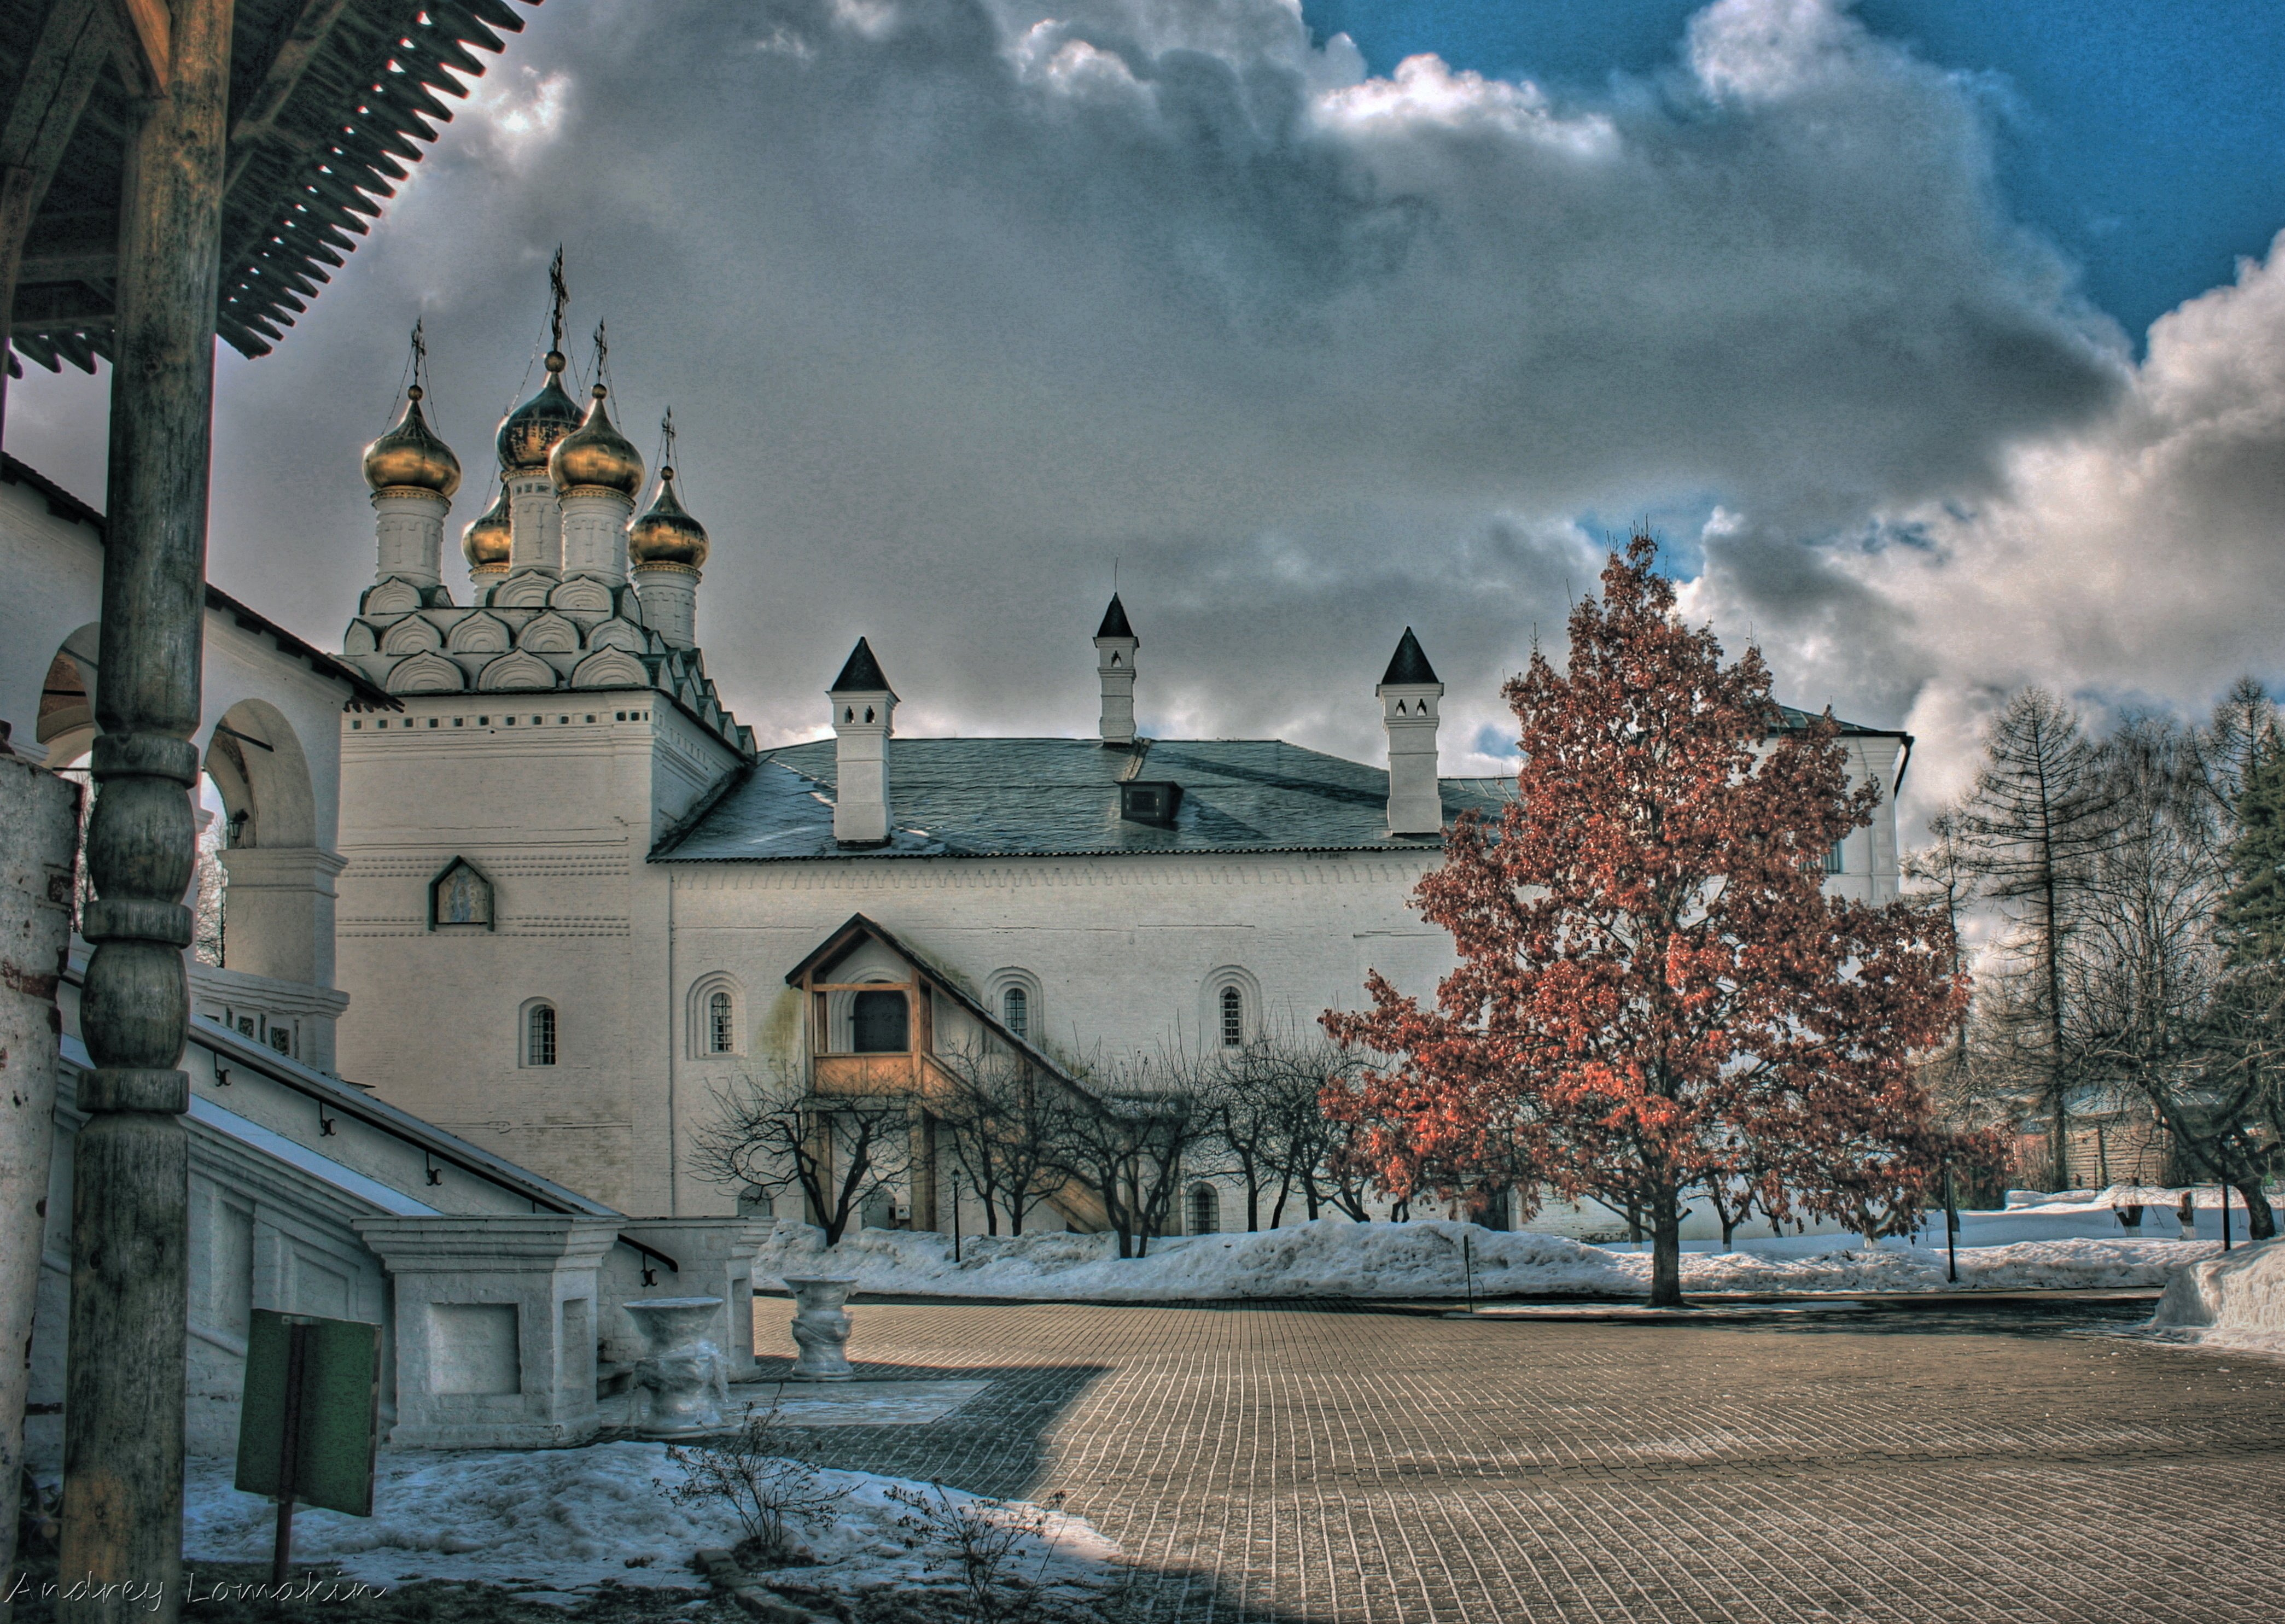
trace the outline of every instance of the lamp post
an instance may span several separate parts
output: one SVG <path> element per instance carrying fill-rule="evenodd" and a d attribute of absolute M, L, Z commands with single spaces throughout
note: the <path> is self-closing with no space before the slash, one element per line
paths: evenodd
<path fill-rule="evenodd" d="M 1945 1218 L 1947 1236 L 1947 1283 L 1956 1284 L 1958 1281 L 1957 1260 L 1957 1236 L 1959 1227 L 1952 1166 L 1948 1155 L 1943 1165 L 1945 1199 Z"/>

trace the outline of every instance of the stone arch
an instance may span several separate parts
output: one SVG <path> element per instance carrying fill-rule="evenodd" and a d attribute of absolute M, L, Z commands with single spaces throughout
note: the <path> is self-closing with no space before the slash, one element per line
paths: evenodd
<path fill-rule="evenodd" d="M 1044 1003 L 1040 979 L 1033 971 L 1021 967 L 1005 966 L 992 971 L 985 981 L 985 1008 L 1001 1024 L 1035 1047 L 1042 1045 L 1045 1028 L 1043 1022 Z M 1020 1002 L 1021 1024 L 1011 1018 L 1011 995 Z"/>
<path fill-rule="evenodd" d="M 1262 1031 L 1262 1002 L 1259 982 L 1250 970 L 1235 964 L 1223 964 L 1210 971 L 1202 985 L 1201 1030 L 1203 1045 L 1210 1050 L 1244 1046 L 1255 1040 Z"/>
<path fill-rule="evenodd" d="M 586 646 L 592 649 L 613 647 L 638 655 L 644 652 L 646 645 L 642 632 L 630 622 L 616 617 L 600 623 L 588 632 Z"/>
<path fill-rule="evenodd" d="M 554 584 L 550 577 L 534 569 L 514 572 L 488 595 L 487 602 L 491 607 L 506 608 L 539 608 L 546 606 Z"/>
<path fill-rule="evenodd" d="M 719 1059 L 746 1054 L 748 1047 L 746 1005 L 743 989 L 735 976 L 718 969 L 695 979 L 687 994 L 685 1020 L 686 1048 L 691 1058 L 703 1060 Z"/>
<path fill-rule="evenodd" d="M 43 680 L 34 741 L 47 750 L 46 765 L 52 769 L 64 767 L 88 753 L 96 734 L 94 707 L 99 646 L 99 623 L 90 623 L 75 630 L 59 645 Z"/>
<path fill-rule="evenodd" d="M 392 694 L 412 694 L 459 692 L 466 687 L 466 679 L 459 665 L 435 652 L 424 652 L 402 661 L 389 671 L 383 686 Z"/>
<path fill-rule="evenodd" d="M 640 661 L 617 647 L 607 647 L 589 655 L 574 669 L 570 679 L 572 686 L 585 688 L 623 688 L 648 686 L 648 676 Z"/>
<path fill-rule="evenodd" d="M 467 616 L 453 626 L 446 645 L 453 653 L 502 653 L 509 649 L 514 640 L 506 624 L 496 616 L 479 611 Z"/>
<path fill-rule="evenodd" d="M 554 608 L 580 613 L 609 613 L 613 607 L 611 592 L 603 584 L 590 577 L 576 577 L 565 581 L 551 593 L 548 601 Z"/>
<path fill-rule="evenodd" d="M 578 649 L 580 639 L 578 629 L 575 624 L 561 615 L 551 610 L 534 616 L 522 629 L 517 639 L 519 647 L 543 654 L 569 653 Z"/>
<path fill-rule="evenodd" d="M 476 684 L 480 691 L 553 690 L 560 684 L 554 668 L 535 655 L 517 649 L 485 664 Z"/>
<path fill-rule="evenodd" d="M 231 834 L 225 844 L 230 848 L 305 848 L 316 845 L 316 806 L 311 773 L 300 741 L 284 716 L 267 702 L 248 697 L 232 706 L 210 730 L 204 760 L 224 798 Z"/>
<path fill-rule="evenodd" d="M 416 615 L 408 616 L 391 625 L 380 640 L 381 652 L 390 655 L 405 655 L 439 649 L 444 644 L 444 638 L 436 626 L 426 618 Z"/>
<path fill-rule="evenodd" d="M 401 578 L 393 577 L 366 591 L 360 607 L 360 614 L 377 616 L 407 614 L 422 608 L 421 595 L 416 587 Z"/>

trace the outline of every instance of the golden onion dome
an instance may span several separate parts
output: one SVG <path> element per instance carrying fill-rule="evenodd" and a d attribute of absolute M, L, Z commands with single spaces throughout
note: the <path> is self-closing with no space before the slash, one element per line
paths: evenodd
<path fill-rule="evenodd" d="M 644 474 L 643 461 L 635 447 L 611 423 L 607 408 L 607 388 L 600 382 L 593 387 L 591 406 L 578 428 L 557 442 L 547 460 L 550 475 L 559 493 L 585 488 L 615 490 L 632 498 L 640 491 Z"/>
<path fill-rule="evenodd" d="M 567 361 L 559 350 L 550 350 L 544 360 L 548 376 L 542 388 L 503 420 L 496 436 L 496 450 L 501 468 L 511 474 L 537 472 L 546 467 L 554 446 L 579 425 L 578 407 L 562 388 L 560 380 Z"/>
<path fill-rule="evenodd" d="M 629 528 L 628 549 L 631 563 L 637 567 L 664 564 L 679 565 L 695 569 L 703 566 L 709 553 L 709 537 L 703 527 L 683 508 L 675 493 L 673 467 L 662 467 L 660 490 L 650 508 Z"/>
<path fill-rule="evenodd" d="M 365 449 L 363 458 L 363 472 L 372 490 L 415 490 L 433 492 L 449 499 L 459 488 L 462 472 L 456 456 L 429 428 L 420 406 L 424 391 L 417 383 L 408 390 L 406 406 L 397 424 Z"/>
<path fill-rule="evenodd" d="M 511 560 L 513 531 L 512 513 L 506 477 L 500 479 L 493 504 L 463 530 L 462 553 L 470 569 L 476 572 L 506 570 Z"/>

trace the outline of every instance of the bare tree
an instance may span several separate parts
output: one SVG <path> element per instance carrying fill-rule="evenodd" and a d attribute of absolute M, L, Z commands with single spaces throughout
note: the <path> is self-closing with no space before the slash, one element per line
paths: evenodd
<path fill-rule="evenodd" d="M 1161 1055 L 1089 1067 L 1086 1094 L 1074 1093 L 1060 1103 L 1055 1139 L 1056 1165 L 1064 1173 L 1095 1194 L 1117 1237 L 1120 1259 L 1147 1255 L 1150 1237 L 1161 1233 L 1176 1207 L 1183 1179 L 1197 1151 L 1211 1147 L 1213 1122 L 1199 1062 L 1182 1050 L 1171 1049 Z"/>
<path fill-rule="evenodd" d="M 954 1085 L 930 1101 L 930 1108 L 948 1131 L 952 1157 L 985 1206 L 987 1233 L 997 1236 L 1000 1214 L 1005 1212 L 1011 1234 L 1021 1236 L 1027 1215 L 1069 1181 L 1057 1154 L 1057 1135 L 1070 1088 L 1020 1054 L 978 1040 L 938 1050 L 932 1057 Z"/>
<path fill-rule="evenodd" d="M 743 1074 L 714 1093 L 715 1114 L 695 1135 L 695 1160 L 701 1177 L 732 1189 L 755 1189 L 771 1199 L 798 1191 L 808 1220 L 824 1228 L 826 1245 L 836 1245 L 866 1201 L 906 1180 L 911 1169 L 912 1103 L 902 1094 L 813 1094 L 782 1064 L 764 1079 Z"/>

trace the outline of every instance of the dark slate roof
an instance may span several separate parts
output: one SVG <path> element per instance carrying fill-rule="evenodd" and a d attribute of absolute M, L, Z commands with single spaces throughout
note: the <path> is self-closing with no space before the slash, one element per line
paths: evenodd
<path fill-rule="evenodd" d="M 218 335 L 247 357 L 265 354 L 340 266 L 444 124 L 487 65 L 478 51 L 499 54 L 524 19 L 506 0 L 236 0 L 231 50 L 229 181 L 223 208 Z M 76 124 L 55 127 L 62 143 L 46 153 L 5 155 L 6 162 L 52 162 L 52 181 L 29 227 L 11 324 L 15 353 L 51 369 L 64 360 L 87 369 L 110 353 L 122 164 L 135 93 L 106 53 Z M 65 17 L 63 0 L 0 0 L 0 124 L 15 132 L 16 97 L 27 92 L 51 100 L 52 75 L 27 87 L 26 75 L 52 20 Z"/>
<path fill-rule="evenodd" d="M 783 748 L 765 755 L 750 775 L 653 850 L 653 859 L 678 861 L 768 860 L 844 856 L 858 860 L 923 856 L 1007 857 L 1150 852 L 1240 852 L 1421 850 L 1437 846 L 1435 836 L 1391 836 L 1386 828 L 1386 772 L 1277 741 L 1164 741 L 1149 742 L 1142 757 L 1084 739 L 898 739 L 891 749 L 891 838 L 884 847 L 846 852 L 832 839 L 832 800 L 836 781 L 836 744 L 831 739 Z M 1172 828 L 1127 822 L 1119 817 L 1119 782 L 1135 777 L 1180 783 L 1185 793 Z M 1511 788 L 1504 780 L 1442 780 L 1447 817 L 1467 809 L 1496 812 Z"/>
<path fill-rule="evenodd" d="M 1135 638 L 1119 595 L 1115 592 L 1095 637 L 1132 639 Z"/>
<path fill-rule="evenodd" d="M 865 638 L 860 637 L 828 693 L 890 691 L 890 686 Z"/>
<path fill-rule="evenodd" d="M 1842 736 L 1879 737 L 1902 739 L 1909 741 L 1912 736 L 1899 730 L 1877 728 L 1835 718 L 1838 732 Z M 1820 718 L 1821 713 L 1807 711 L 1793 706 L 1779 704 L 1776 707 L 1780 714 L 1782 726 L 1789 731 L 1804 728 Z"/>
<path fill-rule="evenodd" d="M 1433 685 L 1440 683 L 1412 629 L 1407 625 L 1381 680 L 1382 685 Z"/>

